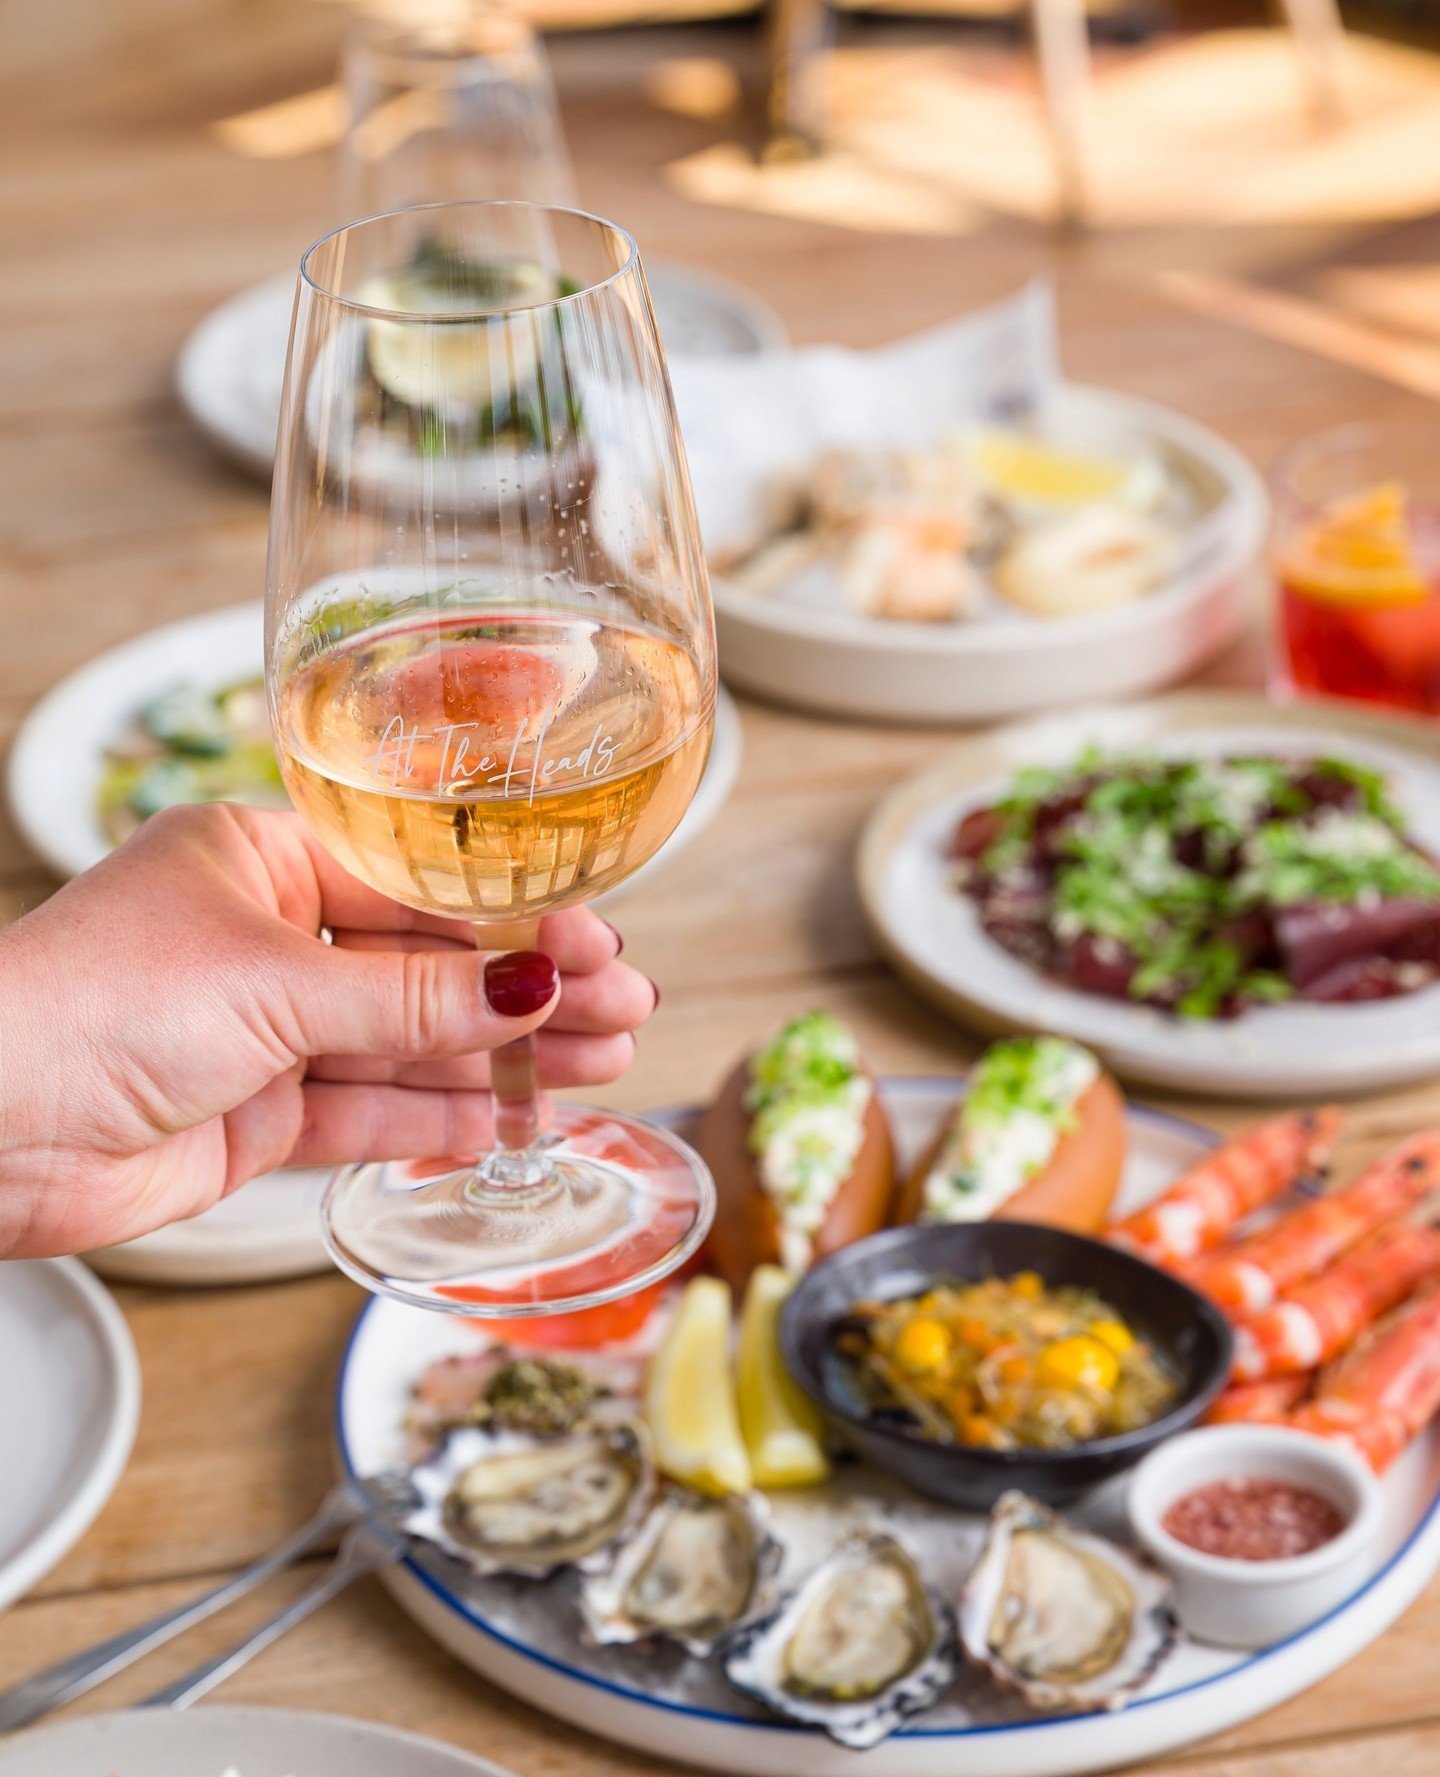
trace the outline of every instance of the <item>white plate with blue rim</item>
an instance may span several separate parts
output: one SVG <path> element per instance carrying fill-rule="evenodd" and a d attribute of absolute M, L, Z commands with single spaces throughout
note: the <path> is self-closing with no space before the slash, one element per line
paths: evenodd
<path fill-rule="evenodd" d="M 133 1342 L 122 1314 L 104 1287 L 73 1259 L 12 1260 L 0 1266 L 0 1426 L 4 1427 L 5 1479 L 0 1491 L 0 1609 L 30 1589 L 80 1538 L 111 1496 L 131 1451 L 140 1417 L 140 1372 Z"/>
<path fill-rule="evenodd" d="M 1037 1716 L 1002 1698 L 980 1674 L 964 1674 L 931 1710 L 867 1753 L 842 1748 L 818 1732 L 779 1721 L 733 1690 L 713 1662 L 644 1647 L 589 1648 L 579 1633 L 572 1589 L 563 1577 L 543 1583 L 477 1579 L 437 1552 L 420 1552 L 383 1577 L 402 1607 L 451 1653 L 499 1686 L 552 1716 L 656 1758 L 754 1777 L 851 1777 L 860 1770 L 905 1777 L 1069 1777 L 1159 1756 L 1249 1719 L 1315 1684 L 1379 1636 L 1417 1596 L 1440 1564 L 1440 1432 L 1431 1430 L 1385 1480 L 1386 1520 L 1371 1572 L 1345 1603 L 1286 1642 L 1252 1654 L 1184 1642 L 1141 1694 L 1119 1712 L 1088 1716 Z M 403 1459 L 408 1391 L 433 1360 L 471 1350 L 488 1335 L 474 1325 L 376 1299 L 361 1313 L 344 1357 L 336 1398 L 336 1441 L 341 1470 L 362 1475 Z M 863 1465 L 852 1465 L 821 1489 L 770 1496 L 775 1527 L 787 1547 L 786 1574 L 797 1574 L 856 1522 L 888 1524 L 917 1545 L 928 1576 L 957 1590 L 979 1547 L 984 1520 L 918 1499 Z M 1214 1143 L 1200 1126 L 1133 1105 L 1128 1112 L 1130 1152 L 1119 1205 L 1138 1207 Z M 958 1081 L 899 1078 L 881 1083 L 904 1165 L 922 1152 L 957 1093 Z M 1073 1515 L 1110 1535 L 1123 1536 L 1123 1477 L 1083 1504 Z"/>
<path fill-rule="evenodd" d="M 10 810 L 26 842 L 59 876 L 70 877 L 99 862 L 113 847 L 98 808 L 107 750 L 153 700 L 178 687 L 193 686 L 212 692 L 264 674 L 264 606 L 256 600 L 154 628 L 84 664 L 54 687 L 25 717 L 11 751 L 6 778 Z M 320 1238 L 318 1208 L 328 1173 L 321 1169 L 287 1169 L 263 1175 L 200 1216 L 88 1257 L 98 1271 L 122 1281 L 207 1286 L 284 1278 L 327 1269 L 330 1262 Z M 732 697 L 719 689 L 712 752 L 695 797 L 674 833 L 653 857 L 597 906 L 607 906 L 659 870 L 698 836 L 725 804 L 739 772 L 743 746 L 740 716 Z"/>
<path fill-rule="evenodd" d="M 291 1710 L 207 1706 L 191 1710 L 147 1708 L 82 1716 L 17 1735 L 0 1747 L 0 1777 L 231 1777 L 393 1777 L 512 1777 L 493 1762 L 389 1726 Z"/>

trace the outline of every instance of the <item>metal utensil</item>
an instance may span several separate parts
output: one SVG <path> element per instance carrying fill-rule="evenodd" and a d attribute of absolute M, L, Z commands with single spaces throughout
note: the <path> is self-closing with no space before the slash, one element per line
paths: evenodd
<path fill-rule="evenodd" d="M 408 1540 L 377 1516 L 360 1521 L 346 1531 L 334 1561 L 319 1580 L 239 1643 L 142 1700 L 141 1706 L 166 1706 L 182 1709 L 210 1692 L 270 1645 L 361 1576 L 398 1561 L 408 1549 Z"/>
<path fill-rule="evenodd" d="M 344 1481 L 331 1490 L 311 1520 L 262 1557 L 200 1597 L 109 1638 L 38 1673 L 0 1694 L 0 1733 L 18 1729 L 78 1697 L 193 1626 L 200 1623 L 287 1568 L 322 1543 L 368 1516 L 396 1516 L 413 1499 L 413 1489 L 404 1470 L 392 1470 L 363 1481 Z"/>

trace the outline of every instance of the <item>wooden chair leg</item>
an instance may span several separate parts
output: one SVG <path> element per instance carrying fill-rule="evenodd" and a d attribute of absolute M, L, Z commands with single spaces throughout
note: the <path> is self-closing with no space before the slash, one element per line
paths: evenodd
<path fill-rule="evenodd" d="M 767 140 L 763 158 L 774 161 L 806 158 L 822 151 L 826 126 L 825 61 L 833 33 L 834 22 L 830 0 L 769 0 L 768 15 L 769 82 L 766 105 Z"/>
<path fill-rule="evenodd" d="M 1295 37 L 1310 108 L 1317 121 L 1334 125 L 1343 119 L 1345 109 L 1340 66 L 1344 31 L 1337 0 L 1280 0 Z"/>
<path fill-rule="evenodd" d="M 1032 24 L 1056 180 L 1058 221 L 1065 226 L 1081 226 L 1087 217 L 1084 155 L 1090 74 L 1088 34 L 1084 0 L 1031 0 Z"/>

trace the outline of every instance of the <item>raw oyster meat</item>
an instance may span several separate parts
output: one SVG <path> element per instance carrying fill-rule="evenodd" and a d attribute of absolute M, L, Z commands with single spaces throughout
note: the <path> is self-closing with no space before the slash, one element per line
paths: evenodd
<path fill-rule="evenodd" d="M 968 1656 L 1037 1708 L 1094 1711 L 1121 1707 L 1144 1685 L 1173 1648 L 1177 1630 L 1170 1577 L 1143 1556 L 1073 1526 L 1021 1492 L 1010 1491 L 996 1503 L 983 1551 L 962 1592 L 959 1615 L 960 1638 Z"/>
<path fill-rule="evenodd" d="M 584 1424 L 565 1436 L 546 1438 L 524 1433 L 466 1428 L 452 1433 L 433 1457 L 410 1471 L 421 1501 L 402 1528 L 445 1550 L 482 1574 L 507 1573 L 540 1579 L 567 1565 L 590 1571 L 607 1561 L 612 1550 L 644 1516 L 654 1492 L 655 1472 L 645 1429 L 635 1420 L 610 1424 Z"/>
<path fill-rule="evenodd" d="M 722 1664 L 730 1682 L 781 1715 L 822 1729 L 842 1745 L 861 1750 L 878 1744 L 907 1717 L 932 1706 L 958 1669 L 953 1612 L 925 1586 L 914 1557 L 904 1544 L 885 1531 L 855 1531 L 769 1613 L 735 1630 L 722 1646 Z"/>
<path fill-rule="evenodd" d="M 763 1502 L 753 1494 L 712 1497 L 679 1487 L 666 1490 L 608 1569 L 587 1579 L 581 1590 L 580 1605 L 587 1635 L 596 1644 L 629 1643 L 657 1637 L 675 1640 L 697 1657 L 709 1653 L 721 1635 L 763 1604 L 782 1552 L 770 1531 Z"/>

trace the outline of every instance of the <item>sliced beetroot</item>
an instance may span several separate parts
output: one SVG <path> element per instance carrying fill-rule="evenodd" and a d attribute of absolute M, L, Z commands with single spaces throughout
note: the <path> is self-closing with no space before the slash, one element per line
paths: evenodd
<path fill-rule="evenodd" d="M 1006 817 L 998 808 L 984 807 L 970 811 L 959 823 L 952 838 L 949 855 L 956 860 L 967 861 L 979 860 L 1002 835 L 1006 826 Z"/>
<path fill-rule="evenodd" d="M 1080 990 L 1115 998 L 1126 998 L 1137 967 L 1135 958 L 1124 946 L 1108 939 L 1083 934 L 1063 947 L 1059 961 L 1059 973 Z"/>
<path fill-rule="evenodd" d="M 1389 998 L 1406 990 L 1397 972 L 1401 966 L 1385 957 L 1367 953 L 1342 960 L 1305 986 L 1300 995 L 1307 1001 L 1323 1003 L 1354 1003 Z"/>
<path fill-rule="evenodd" d="M 1234 945 L 1243 958 L 1246 970 L 1277 968 L 1282 963 L 1272 917 L 1267 909 L 1253 908 L 1226 921 L 1217 934 L 1220 940 Z"/>
<path fill-rule="evenodd" d="M 1369 906 L 1348 906 L 1331 903 L 1298 903 L 1275 914 L 1275 932 L 1285 972 L 1298 991 L 1310 997 L 1312 986 L 1346 964 L 1389 955 L 1396 946 L 1419 947 L 1412 954 L 1440 954 L 1440 902 L 1396 898 Z"/>

